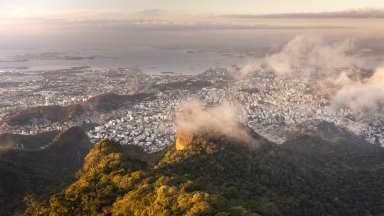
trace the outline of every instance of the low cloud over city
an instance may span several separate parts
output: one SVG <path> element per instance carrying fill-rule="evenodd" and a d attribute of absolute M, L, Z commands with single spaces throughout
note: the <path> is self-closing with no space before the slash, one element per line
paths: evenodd
<path fill-rule="evenodd" d="M 176 130 L 186 133 L 194 134 L 198 134 L 205 131 L 210 132 L 216 133 L 220 135 L 241 140 L 247 142 L 251 142 L 253 139 L 247 131 L 241 124 L 238 117 L 237 110 L 236 106 L 232 105 L 228 103 L 223 103 L 213 107 L 207 107 L 203 102 L 196 99 L 191 98 L 186 100 L 186 102 L 181 105 L 176 121 Z"/>
<path fill-rule="evenodd" d="M 373 68 L 371 73 L 364 74 L 361 72 L 351 74 L 351 68 L 362 68 L 366 64 L 364 56 L 359 55 L 356 51 L 356 46 L 353 38 L 333 41 L 318 35 L 310 34 L 305 34 L 297 37 L 290 41 L 277 52 L 268 55 L 262 59 L 257 59 L 249 63 L 242 66 L 241 73 L 243 76 L 252 72 L 256 73 L 266 67 L 270 69 L 279 77 L 300 79 L 324 89 L 331 94 L 331 107 L 335 109 L 343 107 L 351 109 L 357 118 L 373 116 L 382 116 L 384 97 L 384 90 L 383 69 L 380 65 Z"/>

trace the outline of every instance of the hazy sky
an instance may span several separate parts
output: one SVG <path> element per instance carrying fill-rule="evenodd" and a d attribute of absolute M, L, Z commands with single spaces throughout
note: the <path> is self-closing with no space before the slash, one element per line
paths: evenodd
<path fill-rule="evenodd" d="M 172 11 L 182 11 L 194 13 L 198 12 L 222 14 L 229 13 L 281 13 L 304 12 L 311 12 L 332 11 L 371 7 L 383 7 L 383 0 L 294 0 L 230 0 L 195 0 L 191 1 L 179 0 L 94 0 L 32 0 L 1 0 L 0 7 L 4 9 L 16 9 L 52 10 L 67 10 L 90 9 L 95 9 L 99 10 L 106 9 L 122 9 L 130 11 L 150 10 L 154 9 Z"/>
<path fill-rule="evenodd" d="M 360 37 L 368 35 L 383 34 L 384 30 L 384 0 L 246 0 L 197 0 L 191 1 L 171 0 L 38 0 L 0 0 L 0 48 L 44 46 L 48 44 L 57 46 L 87 44 L 113 44 L 118 45 L 122 43 L 131 44 L 181 44 L 188 43 L 205 45 L 218 43 L 225 44 L 248 43 L 253 40 L 264 41 L 266 36 L 271 39 L 272 43 L 285 36 L 292 36 L 310 31 L 317 31 L 332 35 L 341 34 Z"/>

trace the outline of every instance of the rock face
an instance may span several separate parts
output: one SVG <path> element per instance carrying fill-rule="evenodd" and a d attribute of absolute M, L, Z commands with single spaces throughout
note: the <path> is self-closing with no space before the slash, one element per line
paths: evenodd
<path fill-rule="evenodd" d="M 186 130 L 180 129 L 176 129 L 176 149 L 179 150 L 183 150 L 187 145 L 191 144 L 192 141 L 194 137 L 194 134 L 191 132 Z"/>

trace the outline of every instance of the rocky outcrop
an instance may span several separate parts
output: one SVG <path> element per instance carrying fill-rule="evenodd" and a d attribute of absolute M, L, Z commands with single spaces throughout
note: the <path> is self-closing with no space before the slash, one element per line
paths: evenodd
<path fill-rule="evenodd" d="M 191 144 L 192 141 L 194 137 L 194 134 L 191 132 L 186 130 L 180 129 L 176 129 L 176 149 L 179 150 L 183 150 L 187 145 Z"/>

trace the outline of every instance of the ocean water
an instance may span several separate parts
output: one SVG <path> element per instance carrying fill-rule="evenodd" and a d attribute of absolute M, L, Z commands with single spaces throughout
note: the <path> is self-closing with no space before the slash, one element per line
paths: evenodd
<path fill-rule="evenodd" d="M 203 72 L 208 68 L 215 66 L 229 66 L 235 64 L 242 64 L 252 59 L 249 57 L 239 56 L 234 54 L 226 55 L 220 52 L 212 51 L 207 51 L 184 49 L 165 49 L 145 47 L 128 47 L 130 48 L 116 50 L 114 49 L 83 49 L 79 50 L 69 49 L 47 49 L 25 50 L 13 50 L 9 51 L 5 50 L 0 51 L 0 57 L 29 54 L 54 53 L 63 53 L 60 55 L 75 56 L 100 56 L 92 60 L 88 59 L 74 60 L 38 60 L 19 62 L 0 62 L 0 71 L 43 71 L 60 69 L 74 67 L 88 66 L 92 68 L 125 67 L 138 67 L 144 72 L 149 73 L 172 72 L 184 74 L 198 74 Z"/>
<path fill-rule="evenodd" d="M 141 69 L 143 72 L 151 74 L 166 72 L 172 72 L 192 75 L 201 73 L 210 67 L 221 66 L 239 65 L 255 61 L 257 57 L 266 53 L 255 53 L 251 54 L 234 49 L 216 49 L 206 50 L 192 49 L 170 48 L 136 47 L 125 47 L 127 48 L 103 49 L 65 48 L 35 49 L 31 50 L 0 50 L 0 60 L 7 56 L 23 55 L 28 54 L 36 55 L 44 53 L 62 53 L 59 55 L 79 57 L 99 56 L 93 59 L 69 60 L 62 59 L 52 60 L 38 60 L 19 62 L 0 62 L 0 72 L 9 71 L 45 71 L 76 67 L 80 67 L 87 66 L 93 68 L 134 67 Z M 375 56 L 368 56 L 364 57 L 360 57 L 361 66 L 365 68 L 375 68 L 383 64 L 383 61 Z"/>

